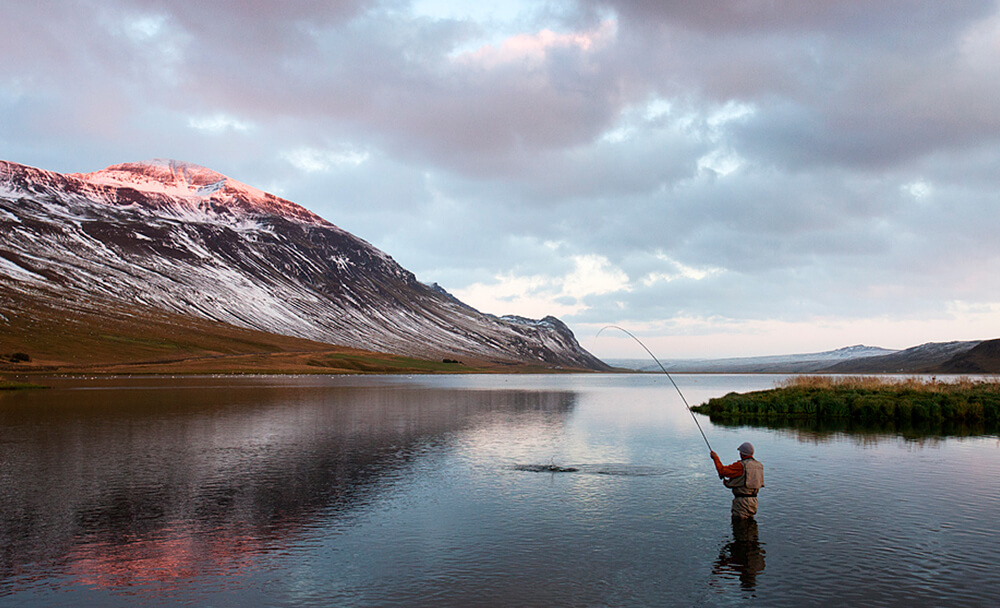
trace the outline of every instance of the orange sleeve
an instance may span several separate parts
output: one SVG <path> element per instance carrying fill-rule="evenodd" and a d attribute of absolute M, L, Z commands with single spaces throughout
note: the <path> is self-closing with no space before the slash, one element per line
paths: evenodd
<path fill-rule="evenodd" d="M 743 467 L 742 462 L 739 461 L 727 466 L 722 464 L 718 457 L 714 457 L 715 466 L 719 475 L 729 478 L 733 478 L 742 475 L 744 470 Z"/>

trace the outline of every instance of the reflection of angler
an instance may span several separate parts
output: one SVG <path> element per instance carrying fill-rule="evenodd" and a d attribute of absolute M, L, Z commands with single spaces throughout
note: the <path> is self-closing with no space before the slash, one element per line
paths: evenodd
<path fill-rule="evenodd" d="M 753 458 L 754 448 L 749 442 L 745 442 L 738 447 L 741 460 L 727 466 L 722 465 L 719 456 L 712 450 L 710 454 L 717 471 L 725 486 L 731 489 L 734 495 L 732 506 L 732 517 L 737 518 L 751 518 L 756 514 L 758 505 L 757 495 L 760 488 L 764 487 L 763 465 Z"/>
<path fill-rule="evenodd" d="M 756 575 L 765 568 L 765 553 L 759 540 L 758 523 L 752 518 L 732 518 L 733 532 L 733 541 L 723 547 L 713 570 L 716 575 L 732 572 L 738 576 L 744 589 L 753 590 L 756 584 Z"/>

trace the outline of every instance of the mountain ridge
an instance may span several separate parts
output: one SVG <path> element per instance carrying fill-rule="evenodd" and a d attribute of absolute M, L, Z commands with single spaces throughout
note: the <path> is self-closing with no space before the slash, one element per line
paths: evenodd
<path fill-rule="evenodd" d="M 945 373 L 963 373 L 967 374 L 1000 373 L 1000 339 L 992 339 L 981 342 L 969 350 L 956 355 L 940 366 Z"/>
<path fill-rule="evenodd" d="M 953 341 L 941 343 L 927 343 L 900 350 L 861 345 L 848 346 L 824 352 L 770 356 L 721 358 L 717 359 L 668 359 L 660 361 L 669 372 L 682 373 L 783 373 L 795 374 L 808 373 L 830 374 L 879 373 L 1000 373 L 1000 359 L 994 351 L 976 350 L 990 341 Z M 643 371 L 656 371 L 660 368 L 655 362 L 641 359 L 613 359 L 607 361 L 610 365 Z"/>
<path fill-rule="evenodd" d="M 287 219 L 296 220 L 334 227 L 334 225 L 316 214 L 295 203 L 253 187 L 210 169 L 196 164 L 170 159 L 154 159 L 146 161 L 116 164 L 96 172 L 67 174 L 66 177 L 74 178 L 95 185 L 107 186 L 116 189 L 129 189 L 153 195 L 163 195 L 188 201 L 193 208 L 203 212 L 206 218 L 239 212 L 249 217 L 268 215 L 278 215 Z"/>
<path fill-rule="evenodd" d="M 828 373 L 937 373 L 946 362 L 976 347 L 982 341 L 951 341 L 949 342 L 933 342 L 917 345 L 900 351 L 879 356 L 853 359 L 832 365 L 824 371 Z"/>
<path fill-rule="evenodd" d="M 0 245 L 0 281 L 9 289 L 58 303 L 91 297 L 119 303 L 124 307 L 143 306 L 246 328 L 354 348 L 426 358 L 474 359 L 588 369 L 607 369 L 607 365 L 579 346 L 570 329 L 560 322 L 499 317 L 482 313 L 440 290 L 424 284 L 384 252 L 304 208 L 198 166 L 174 161 L 126 163 L 88 174 L 60 174 L 0 160 L 0 229 L 6 237 Z"/>

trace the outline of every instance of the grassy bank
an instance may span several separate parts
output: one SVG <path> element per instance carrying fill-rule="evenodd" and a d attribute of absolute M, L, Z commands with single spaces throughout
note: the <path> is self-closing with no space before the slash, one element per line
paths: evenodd
<path fill-rule="evenodd" d="M 0 379 L 0 391 L 9 390 L 15 390 L 36 389 L 47 388 L 46 386 L 20 382 L 14 382 L 2 379 Z"/>
<path fill-rule="evenodd" d="M 125 310 L 122 304 L 110 301 L 62 302 L 54 304 L 55 298 L 36 297 L 8 289 L 0 284 L 0 357 L 0 372 L 15 375 L 88 374 L 349 374 L 370 373 L 393 374 L 438 373 L 550 373 L 560 371 L 549 366 L 478 358 L 446 352 L 426 359 L 387 354 L 263 332 L 140 306 Z M 30 310 L 30 314 L 13 313 Z"/>
<path fill-rule="evenodd" d="M 761 420 L 797 418 L 823 420 L 850 420 L 862 422 L 891 422 L 902 425 L 945 422 L 997 424 L 1000 420 L 1000 380 L 985 381 L 966 379 L 948 382 L 934 380 L 902 379 L 875 377 L 845 377 L 799 376 L 790 379 L 775 389 L 739 394 L 734 392 L 691 409 L 715 420 Z"/>

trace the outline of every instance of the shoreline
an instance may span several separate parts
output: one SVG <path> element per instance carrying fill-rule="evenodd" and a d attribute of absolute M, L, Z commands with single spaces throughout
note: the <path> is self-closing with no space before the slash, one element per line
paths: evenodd
<path fill-rule="evenodd" d="M 983 422 L 994 425 L 1000 422 L 1000 379 L 960 376 L 949 381 L 941 381 L 935 376 L 928 380 L 866 376 L 832 378 L 812 375 L 792 378 L 776 388 L 744 393 L 730 393 L 724 396 L 710 399 L 707 403 L 691 408 L 695 412 L 707 415 L 712 421 L 729 422 L 742 420 L 763 422 L 793 420 L 846 420 L 860 422 L 893 422 L 903 424 L 921 424 L 929 422 Z"/>

